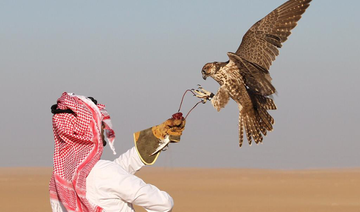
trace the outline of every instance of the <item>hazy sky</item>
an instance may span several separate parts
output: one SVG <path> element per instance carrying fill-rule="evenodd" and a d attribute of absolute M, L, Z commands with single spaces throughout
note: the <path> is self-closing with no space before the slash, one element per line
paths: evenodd
<path fill-rule="evenodd" d="M 177 111 L 183 92 L 189 88 L 195 88 L 199 82 L 208 90 L 215 92 L 219 85 L 212 79 L 202 80 L 200 72 L 203 65 L 208 62 L 228 60 L 226 53 L 236 51 L 245 32 L 256 22 L 286 0 L 237 0 L 127 1 L 0 1 L 0 87 L 2 92 L 1 107 L 2 115 L 0 125 L 0 166 L 52 166 L 53 140 L 50 107 L 64 91 L 94 97 L 101 103 L 105 104 L 112 118 L 117 137 L 115 144 L 118 154 L 133 146 L 132 133 L 160 123 Z M 169 150 L 161 154 L 156 166 L 173 167 L 220 167 L 288 169 L 341 167 L 360 167 L 359 111 L 360 71 L 358 67 L 360 52 L 359 1 L 314 0 L 281 51 L 270 70 L 278 95 L 274 97 L 279 110 L 271 111 L 276 123 L 273 131 L 266 136 L 262 145 L 238 147 L 238 112 L 236 104 L 232 101 L 219 113 L 208 103 L 197 107 L 188 118 L 186 129 L 179 144 L 171 145 Z M 188 94 L 185 99 L 182 112 L 187 112 L 198 100 Z M 115 159 L 109 149 L 105 148 L 103 159 Z"/>

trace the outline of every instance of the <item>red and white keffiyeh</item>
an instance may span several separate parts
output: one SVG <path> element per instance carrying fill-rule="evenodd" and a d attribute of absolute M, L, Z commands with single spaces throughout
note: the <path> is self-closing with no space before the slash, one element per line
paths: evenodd
<path fill-rule="evenodd" d="M 74 113 L 60 113 L 54 114 L 52 119 L 55 144 L 54 155 L 54 161 L 53 174 L 51 179 L 49 188 L 50 192 L 50 199 L 54 202 L 61 202 L 67 211 L 86 212 L 97 212 L 102 211 L 102 208 L 91 204 L 86 198 L 86 178 L 93 167 L 97 163 L 101 156 L 103 151 L 103 144 L 101 136 L 101 132 L 102 122 L 104 126 L 105 135 L 112 150 L 116 154 L 113 144 L 115 136 L 111 123 L 110 117 L 105 108 L 105 105 L 99 104 L 95 105 L 91 100 L 85 97 L 64 92 L 61 97 L 57 100 L 57 109 L 64 110 L 69 109 Z"/>

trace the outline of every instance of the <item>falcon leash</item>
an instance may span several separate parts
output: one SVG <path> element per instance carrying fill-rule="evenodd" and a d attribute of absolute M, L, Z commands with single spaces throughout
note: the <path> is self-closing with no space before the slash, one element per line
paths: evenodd
<path fill-rule="evenodd" d="M 173 113 L 172 118 L 176 120 L 180 120 L 182 119 L 186 120 L 190 113 L 201 103 L 205 104 L 208 101 L 206 100 L 211 100 L 211 98 L 215 95 L 212 93 L 207 92 L 199 85 L 198 84 L 199 88 L 197 90 L 193 89 L 187 89 L 182 96 L 178 111 L 174 115 Z M 185 95 L 189 92 L 193 94 L 193 96 L 202 99 L 196 103 L 188 112 L 185 117 L 183 117 L 183 113 L 179 111 L 181 111 L 182 105 L 184 101 Z M 166 151 L 168 146 L 168 144 L 172 141 L 169 139 L 169 135 L 167 135 L 167 137 L 159 142 L 158 146 L 155 151 L 151 154 L 148 156 L 152 156 L 156 154 L 160 151 Z"/>
<path fill-rule="evenodd" d="M 197 90 L 193 89 L 187 89 L 184 93 L 181 99 L 180 105 L 178 111 L 178 112 L 173 115 L 173 118 L 177 118 L 177 116 L 181 117 L 182 116 L 181 109 L 185 96 L 188 92 L 192 93 L 193 95 L 194 96 L 201 99 L 200 101 L 199 101 L 189 110 L 184 119 L 186 120 L 189 114 L 201 103 L 205 104 L 208 101 L 206 100 L 211 100 L 211 99 L 214 95 L 213 93 L 209 94 L 203 92 L 201 85 L 197 85 L 200 87 Z"/>

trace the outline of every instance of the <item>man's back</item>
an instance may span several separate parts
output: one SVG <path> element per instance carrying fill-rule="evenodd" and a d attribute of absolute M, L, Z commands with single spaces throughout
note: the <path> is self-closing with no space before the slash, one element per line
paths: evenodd
<path fill-rule="evenodd" d="M 122 212 L 129 212 L 133 211 L 132 203 L 143 207 L 149 211 L 171 211 L 173 204 L 173 199 L 165 192 L 160 190 L 154 186 L 146 183 L 142 180 L 134 175 L 133 174 L 142 167 L 144 166 L 136 151 L 135 147 L 120 156 L 120 157 L 113 161 L 102 160 L 98 161 L 89 174 L 86 181 L 86 189 L 87 187 L 86 197 L 91 203 L 99 206 L 107 212 L 111 211 Z"/>

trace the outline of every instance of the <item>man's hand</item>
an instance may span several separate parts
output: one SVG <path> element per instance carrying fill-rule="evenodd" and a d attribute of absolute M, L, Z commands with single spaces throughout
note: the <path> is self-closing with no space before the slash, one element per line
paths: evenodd
<path fill-rule="evenodd" d="M 156 126 L 152 127 L 153 134 L 158 138 L 162 140 L 165 139 L 165 136 L 168 135 L 170 136 L 170 141 L 175 142 L 179 142 L 180 138 L 185 127 L 186 121 L 182 115 L 181 113 L 177 113 L 172 116 L 172 117 L 161 124 Z"/>
<path fill-rule="evenodd" d="M 185 119 L 180 112 L 179 113 L 175 113 L 172 117 L 161 124 L 138 132 L 134 133 L 134 139 L 135 145 L 140 157 L 144 164 L 149 165 L 153 164 L 156 160 L 161 151 L 171 142 L 179 142 L 186 123 Z"/>

